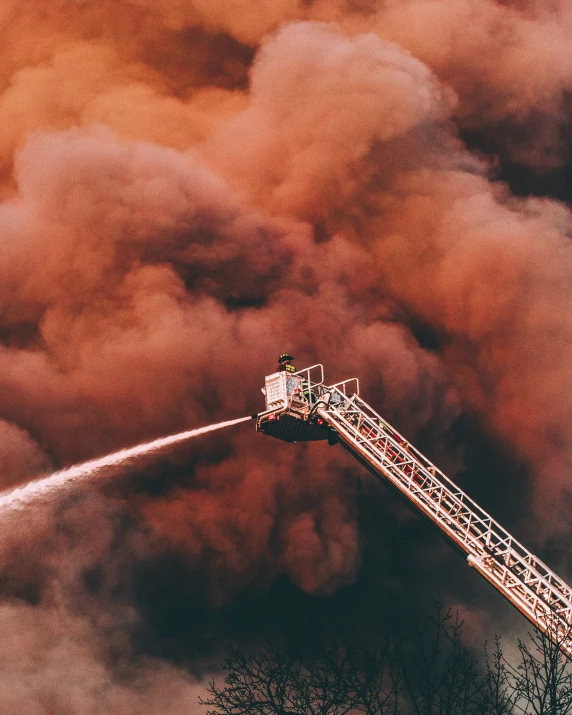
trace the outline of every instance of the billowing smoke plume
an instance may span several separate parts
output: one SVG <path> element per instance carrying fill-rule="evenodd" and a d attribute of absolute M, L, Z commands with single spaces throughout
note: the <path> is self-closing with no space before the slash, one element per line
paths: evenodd
<path fill-rule="evenodd" d="M 0 484 L 6 488 L 43 472 L 165 434 L 254 412 L 261 406 L 260 386 L 282 350 L 293 351 L 299 367 L 322 360 L 332 381 L 358 375 L 366 398 L 411 438 L 430 445 L 436 462 L 450 470 L 461 464 L 449 437 L 460 417 L 469 420 L 531 474 L 535 513 L 546 535 L 566 531 L 568 475 L 572 466 L 571 212 L 554 198 L 516 195 L 527 184 L 548 187 L 568 170 L 571 9 L 561 2 L 471 0 L 260 2 L 109 0 L 0 1 L 0 130 Z M 4 632 L 22 652 L 19 671 L 3 653 L 1 666 L 18 673 L 0 711 L 97 713 L 97 692 L 107 691 L 110 712 L 160 711 L 177 713 L 194 686 L 185 671 L 166 664 L 164 654 L 195 662 L 214 645 L 192 618 L 181 631 L 194 645 L 181 654 L 174 625 L 149 612 L 174 581 L 192 608 L 214 620 L 243 599 L 254 603 L 282 579 L 319 599 L 356 580 L 365 538 L 360 534 L 354 476 L 360 471 L 340 450 L 284 446 L 243 430 L 180 450 L 113 494 L 72 497 L 24 523 L 0 524 Z M 90 674 L 72 699 L 71 683 L 82 680 L 65 661 Z M 46 636 L 61 644 L 55 651 L 41 645 Z M 57 682 L 53 670 L 67 670 L 69 681 Z"/>

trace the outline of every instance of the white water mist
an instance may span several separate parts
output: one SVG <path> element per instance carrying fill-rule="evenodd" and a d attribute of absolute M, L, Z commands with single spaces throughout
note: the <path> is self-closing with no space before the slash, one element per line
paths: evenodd
<path fill-rule="evenodd" d="M 249 416 L 183 432 L 129 448 L 62 470 L 44 478 L 26 484 L 0 496 L 0 515 L 4 512 L 21 510 L 31 503 L 56 491 L 66 488 L 73 482 L 92 477 L 104 469 L 121 464 L 126 466 L 140 456 L 158 451 L 168 446 L 179 443 L 191 438 L 250 420 L 253 418 Z"/>

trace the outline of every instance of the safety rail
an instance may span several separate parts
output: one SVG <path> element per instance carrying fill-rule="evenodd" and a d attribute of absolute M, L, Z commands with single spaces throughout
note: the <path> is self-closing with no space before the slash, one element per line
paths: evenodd
<path fill-rule="evenodd" d="M 336 385 L 331 386 L 336 389 L 340 392 L 345 396 L 354 395 L 358 396 L 360 391 L 359 386 L 359 382 L 358 378 L 351 378 L 335 384 Z M 350 390 L 350 385 L 355 385 L 355 389 Z"/>
<path fill-rule="evenodd" d="M 490 582 L 537 627 L 547 634 L 568 657 L 572 657 L 572 589 L 513 537 L 357 395 L 346 395 L 347 380 L 334 386 L 322 387 L 316 413 L 337 432 L 340 442 L 381 481 L 387 481 L 422 514 L 431 520 L 454 545 L 467 555 L 468 563 Z"/>
<path fill-rule="evenodd" d="M 299 371 L 294 374 L 301 377 L 302 377 L 309 389 L 311 390 L 319 386 L 323 385 L 324 381 L 324 369 L 322 364 L 316 364 L 309 367 Z M 312 377 L 316 371 L 319 371 L 320 377 L 319 381 L 316 381 L 316 379 L 312 379 Z"/>

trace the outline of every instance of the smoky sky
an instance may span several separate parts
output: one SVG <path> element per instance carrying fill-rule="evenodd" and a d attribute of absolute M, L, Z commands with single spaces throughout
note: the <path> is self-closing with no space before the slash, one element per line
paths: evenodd
<path fill-rule="evenodd" d="M 569 179 L 572 5 L 554 0 L 341 0 L 233 2 L 218 0 L 0 0 L 0 484 L 6 489 L 57 468 L 162 435 L 255 412 L 262 407 L 261 385 L 285 349 L 295 355 L 297 367 L 324 362 L 327 382 L 359 376 L 363 397 L 500 519 L 568 576 L 570 473 L 572 462 L 572 265 Z M 427 603 L 438 587 L 462 605 L 475 634 L 486 613 L 503 613 L 499 598 L 465 574 L 463 563 L 339 447 L 282 444 L 256 434 L 250 424 L 188 444 L 98 488 L 80 490 L 0 526 L 1 714 L 198 713 L 197 698 L 226 638 L 252 640 L 276 630 L 294 639 L 353 633 L 397 619 Z"/>

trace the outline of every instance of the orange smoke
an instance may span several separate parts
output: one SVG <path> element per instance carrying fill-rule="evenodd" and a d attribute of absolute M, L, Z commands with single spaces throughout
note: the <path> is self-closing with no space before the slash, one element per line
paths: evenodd
<path fill-rule="evenodd" d="M 13 485 L 50 466 L 55 468 L 149 438 L 258 410 L 261 382 L 283 349 L 295 353 L 298 364 L 324 361 L 331 380 L 358 375 L 368 398 L 413 439 L 421 431 L 436 445 L 462 410 L 533 472 L 537 512 L 555 514 L 545 531 L 566 527 L 566 490 L 572 455 L 570 210 L 552 198 L 517 198 L 493 173 L 507 161 L 539 175 L 566 163 L 567 98 L 572 80 L 569 39 L 572 11 L 562 2 L 459 0 L 265 2 L 106 0 L 0 1 L 0 357 L 2 486 Z M 243 433 L 227 443 L 209 442 L 216 454 L 185 454 L 184 479 L 133 496 L 122 512 L 135 530 L 130 555 L 177 553 L 190 570 L 204 574 L 212 604 L 225 604 L 244 589 L 264 590 L 281 574 L 311 594 L 329 594 L 355 578 L 360 560 L 350 461 L 336 450 L 291 448 Z M 123 571 L 102 568 L 113 538 L 94 551 L 73 531 L 80 544 L 67 588 L 81 601 L 80 574 L 103 569 L 115 593 Z M 59 597 L 53 584 L 69 566 L 55 558 L 33 598 L 52 614 Z M 32 587 L 36 556 L 18 566 L 10 583 L 13 594 Z M 38 528 L 53 552 L 70 550 L 47 521 Z M 469 135 L 477 147 L 494 147 L 494 158 L 473 151 L 462 140 Z M 1 559 L 9 569 L 18 547 L 6 547 Z M 444 467 L 457 457 L 437 446 Z M 72 519 L 90 520 L 90 507 Z M 420 326 L 431 341 L 417 340 Z"/>

